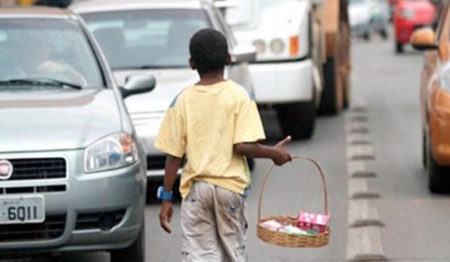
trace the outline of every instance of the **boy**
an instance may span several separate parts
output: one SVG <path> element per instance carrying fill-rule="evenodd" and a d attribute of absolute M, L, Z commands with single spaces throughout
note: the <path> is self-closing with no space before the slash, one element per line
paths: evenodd
<path fill-rule="evenodd" d="M 201 80 L 195 85 L 182 91 L 173 102 L 166 114 L 154 145 L 167 154 L 164 187 L 159 189 L 159 198 L 163 200 L 160 215 L 160 225 L 168 233 L 172 232 L 169 226 L 173 212 L 171 201 L 173 185 L 184 155 L 186 155 L 187 162 L 181 178 L 180 191 L 183 198 L 181 214 L 182 240 L 182 254 L 184 262 L 195 262 L 246 261 L 246 238 L 245 233 L 247 226 L 245 211 L 245 194 L 250 182 L 250 174 L 245 157 L 271 158 L 278 166 L 292 160 L 285 146 L 290 140 L 289 136 L 274 146 L 265 146 L 257 143 L 265 138 L 263 128 L 256 105 L 247 91 L 235 83 L 224 79 L 224 68 L 231 63 L 226 39 L 221 33 L 212 29 L 203 29 L 194 34 L 190 41 L 189 49 L 191 57 L 189 61 L 191 68 L 198 71 Z"/>

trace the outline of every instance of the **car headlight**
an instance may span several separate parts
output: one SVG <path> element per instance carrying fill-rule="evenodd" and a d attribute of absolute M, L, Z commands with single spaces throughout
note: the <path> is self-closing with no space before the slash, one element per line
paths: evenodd
<path fill-rule="evenodd" d="M 101 139 L 90 146 L 85 150 L 84 161 L 84 168 L 86 173 L 93 172 L 104 171 L 106 170 L 115 169 L 131 165 L 137 162 L 139 159 L 138 149 L 134 140 L 130 135 L 122 133 L 112 135 Z"/>
<path fill-rule="evenodd" d="M 447 91 L 450 92 L 450 62 L 447 63 L 443 65 L 439 75 L 440 84 L 441 88 L 442 88 Z"/>
<path fill-rule="evenodd" d="M 407 19 L 411 19 L 415 17 L 415 14 L 413 10 L 404 9 L 400 11 L 400 15 L 403 17 Z"/>
<path fill-rule="evenodd" d="M 271 51 L 276 54 L 278 54 L 282 53 L 285 49 L 285 45 L 283 40 L 276 38 L 278 39 L 273 39 L 270 44 Z"/>
<path fill-rule="evenodd" d="M 258 54 L 262 54 L 265 53 L 266 49 L 266 45 L 264 41 L 262 40 L 254 40 L 256 41 L 252 41 L 254 42 L 252 43 L 254 47 L 255 47 Z"/>

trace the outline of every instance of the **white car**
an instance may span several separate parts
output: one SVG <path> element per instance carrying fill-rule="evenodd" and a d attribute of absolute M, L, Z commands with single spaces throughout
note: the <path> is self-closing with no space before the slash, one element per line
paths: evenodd
<path fill-rule="evenodd" d="M 203 28 L 214 28 L 224 33 L 229 41 L 230 51 L 233 58 L 233 63 L 226 71 L 227 77 L 247 88 L 252 92 L 253 86 L 247 68 L 247 62 L 255 59 L 256 52 L 252 46 L 238 46 L 229 28 L 224 21 L 219 10 L 212 4 L 206 1 L 198 0 L 176 0 L 172 1 L 158 0 L 132 0 L 122 1 L 99 0 L 82 2 L 69 7 L 75 12 L 82 16 L 101 47 L 112 69 L 117 82 L 121 86 L 127 82 L 126 77 L 131 74 L 150 74 L 156 77 L 157 83 L 153 92 L 131 97 L 125 100 L 139 137 L 142 141 L 148 157 L 148 165 L 147 176 L 153 180 L 161 178 L 164 174 L 165 155 L 153 146 L 154 139 L 159 129 L 164 113 L 178 93 L 185 88 L 197 82 L 199 78 L 196 72 L 189 68 L 188 64 L 189 54 L 188 48 L 190 37 L 197 31 Z"/>
<path fill-rule="evenodd" d="M 226 6 L 225 12 L 227 21 L 232 27 L 239 42 L 254 45 L 257 50 L 257 59 L 249 67 L 255 87 L 255 97 L 260 108 L 275 108 L 278 114 L 278 118 L 282 130 L 285 135 L 290 135 L 294 138 L 308 138 L 312 136 L 314 128 L 317 109 L 320 101 L 322 86 L 320 66 L 313 61 L 313 48 L 319 44 L 313 44 L 312 33 L 313 23 L 311 17 L 312 1 L 294 0 L 234 0 L 235 6 L 231 5 L 232 1 L 217 1 L 218 4 Z"/>
<path fill-rule="evenodd" d="M 349 20 L 353 36 L 362 37 L 367 40 L 370 40 L 372 12 L 371 9 L 372 4 L 372 0 L 349 0 L 348 11 L 349 16 Z"/>

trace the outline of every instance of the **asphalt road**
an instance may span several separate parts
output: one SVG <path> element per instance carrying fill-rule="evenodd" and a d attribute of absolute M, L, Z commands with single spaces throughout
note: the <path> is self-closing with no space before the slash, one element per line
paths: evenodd
<path fill-rule="evenodd" d="M 379 178 L 369 180 L 369 186 L 376 189 L 382 197 L 372 202 L 379 210 L 379 216 L 385 226 L 381 231 L 382 242 L 387 258 L 394 261 L 450 261 L 450 249 L 446 247 L 450 241 L 450 224 L 447 219 L 450 215 L 450 199 L 448 195 L 436 196 L 428 193 L 426 182 L 427 178 L 421 164 L 421 136 L 419 106 L 419 87 L 420 71 L 423 61 L 422 55 L 411 50 L 401 55 L 395 55 L 393 40 L 383 41 L 375 38 L 370 42 L 358 42 L 353 45 L 353 93 L 355 99 L 366 100 L 376 158 L 371 164 Z M 322 117 L 318 120 L 314 137 L 309 141 L 292 142 L 288 147 L 293 154 L 306 155 L 313 157 L 322 165 L 325 171 L 329 190 L 330 211 L 332 215 L 332 235 L 330 245 L 324 248 L 314 249 L 290 249 L 277 247 L 266 244 L 257 239 L 255 227 L 257 219 L 258 195 L 263 175 L 270 162 L 258 159 L 253 175 L 253 192 L 248 201 L 249 229 L 248 234 L 249 262 L 284 261 L 346 261 L 347 233 L 348 182 L 346 164 L 345 115 L 335 117 Z M 307 163 L 296 162 L 275 170 L 270 178 L 265 193 L 262 211 L 263 216 L 276 215 L 295 215 L 300 210 L 323 211 L 322 188 L 318 175 Z M 174 232 L 170 235 L 165 234 L 159 226 L 158 218 L 159 204 L 151 204 L 146 207 L 147 262 L 180 261 L 180 229 L 179 204 L 176 204 L 174 219 L 172 225 Z M 73 262 L 108 262 L 108 255 L 104 253 L 76 254 L 65 255 L 61 260 Z M 273 141 L 280 138 L 278 127 L 271 114 L 264 114 L 267 132 Z M 38 261 L 29 258 L 14 261 Z"/>

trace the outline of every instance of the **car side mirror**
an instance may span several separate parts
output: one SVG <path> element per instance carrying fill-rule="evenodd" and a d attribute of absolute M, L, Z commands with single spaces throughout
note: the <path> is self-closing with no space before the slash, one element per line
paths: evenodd
<path fill-rule="evenodd" d="M 235 47 L 234 47 L 230 54 L 232 58 L 232 63 L 237 64 L 235 63 L 249 62 L 247 63 L 252 62 L 256 60 L 256 58 L 257 52 L 255 47 L 251 45 L 239 45 Z"/>
<path fill-rule="evenodd" d="M 121 94 L 122 92 L 122 97 L 125 98 L 134 95 L 148 92 L 152 91 L 155 88 L 156 84 L 156 80 L 154 76 L 150 75 L 131 75 L 126 78 L 124 86 L 120 88 Z"/>
<path fill-rule="evenodd" d="M 411 37 L 411 42 L 414 49 L 422 51 L 424 50 L 433 49 L 437 49 L 436 38 L 435 32 L 434 32 L 432 28 L 422 28 L 414 31 L 413 35 Z"/>

